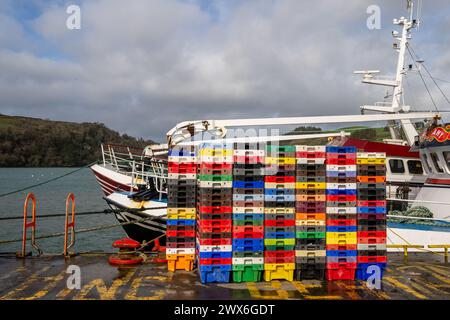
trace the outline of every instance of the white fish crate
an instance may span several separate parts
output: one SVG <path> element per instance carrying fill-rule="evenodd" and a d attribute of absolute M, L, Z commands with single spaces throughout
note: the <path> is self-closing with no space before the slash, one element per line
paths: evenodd
<path fill-rule="evenodd" d="M 358 152 L 357 154 L 357 158 L 364 159 L 385 159 L 386 157 L 386 153 L 374 152 Z"/>
<path fill-rule="evenodd" d="M 357 214 L 357 208 L 355 207 L 327 207 L 326 209 L 326 213 L 329 214 Z"/>

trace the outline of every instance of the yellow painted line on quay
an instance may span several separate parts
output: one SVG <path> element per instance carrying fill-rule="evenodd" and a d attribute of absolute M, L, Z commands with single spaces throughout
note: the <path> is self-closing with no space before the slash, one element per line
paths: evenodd
<path fill-rule="evenodd" d="M 395 279 L 391 277 L 384 277 L 384 279 L 395 287 L 404 291 L 410 294 L 419 299 L 427 299 L 427 297 L 426 296 L 402 283 L 396 279 Z"/>
<path fill-rule="evenodd" d="M 20 298 L 18 295 L 26 289 L 34 282 L 38 280 L 40 276 L 38 275 L 45 273 L 50 267 L 48 266 L 34 273 L 23 282 L 16 288 L 4 295 L 0 297 L 0 300 L 20 299 L 24 299 L 25 298 Z"/>

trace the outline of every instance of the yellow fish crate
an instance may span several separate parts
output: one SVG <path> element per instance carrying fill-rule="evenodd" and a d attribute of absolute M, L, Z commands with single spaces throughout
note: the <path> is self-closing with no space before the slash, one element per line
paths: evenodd
<path fill-rule="evenodd" d="M 357 233 L 355 232 L 327 232 L 326 235 L 326 243 L 335 245 L 346 244 L 346 245 L 351 244 L 357 244 Z"/>
<path fill-rule="evenodd" d="M 296 189 L 326 189 L 326 183 L 324 182 L 296 182 Z"/>
<path fill-rule="evenodd" d="M 199 153 L 202 156 L 209 156 L 213 157 L 222 156 L 233 156 L 234 152 L 233 149 L 228 149 L 216 148 L 218 149 L 210 148 L 203 148 L 205 149 L 201 149 Z"/>
<path fill-rule="evenodd" d="M 357 158 L 357 164 L 362 165 L 385 165 L 386 163 L 386 159 L 384 158 Z"/>
<path fill-rule="evenodd" d="M 284 158 L 270 157 L 266 157 L 265 160 L 265 164 L 274 165 L 283 165 L 296 164 L 296 158 Z"/>
<path fill-rule="evenodd" d="M 264 268 L 265 270 L 264 275 L 264 279 L 265 281 L 269 281 L 277 279 L 282 280 L 293 281 L 293 279 L 295 268 L 295 263 L 285 263 L 281 264 L 264 264 Z"/>
<path fill-rule="evenodd" d="M 196 208 L 168 208 L 167 211 L 167 219 L 175 219 L 192 220 L 196 218 Z"/>

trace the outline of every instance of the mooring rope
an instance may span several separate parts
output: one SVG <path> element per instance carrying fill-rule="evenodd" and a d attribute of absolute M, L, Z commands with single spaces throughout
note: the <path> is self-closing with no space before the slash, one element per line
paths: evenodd
<path fill-rule="evenodd" d="M 76 216 L 90 215 L 101 214 L 107 214 L 112 213 L 115 211 L 111 209 L 105 209 L 101 211 L 94 211 L 76 212 Z M 21 216 L 2 216 L 2 214 L 0 214 L 0 221 L 7 220 L 23 220 L 23 215 Z M 65 214 L 46 214 L 44 215 L 40 215 L 36 217 L 40 219 L 43 218 L 61 217 L 65 217 Z"/>
<path fill-rule="evenodd" d="M 96 231 L 114 228 L 131 224 L 139 223 L 154 219 L 164 217 L 162 216 L 150 216 L 152 217 L 147 217 L 136 220 L 124 222 L 117 224 L 103 225 L 89 228 L 81 229 L 76 230 L 76 233 L 83 233 Z M 57 233 L 54 233 L 40 236 L 36 236 L 35 239 L 43 239 L 64 236 L 65 232 L 61 232 Z M 15 238 L 17 239 L 4 240 L 0 240 L 0 244 L 6 244 L 18 242 L 22 242 L 22 238 Z M 165 209 L 167 207 L 157 207 L 155 208 L 147 208 L 147 210 Z M 115 210 L 112 212 L 125 212 L 123 211 L 119 211 Z"/>

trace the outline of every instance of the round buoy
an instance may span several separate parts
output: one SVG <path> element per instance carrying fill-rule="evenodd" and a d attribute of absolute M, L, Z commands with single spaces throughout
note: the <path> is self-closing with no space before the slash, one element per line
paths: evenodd
<path fill-rule="evenodd" d="M 131 265 L 138 264 L 143 262 L 143 258 L 138 255 L 137 249 L 141 247 L 140 243 L 132 239 L 128 238 L 124 238 L 113 242 L 112 246 L 119 249 L 119 252 L 109 257 L 109 263 L 115 265 Z"/>

